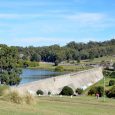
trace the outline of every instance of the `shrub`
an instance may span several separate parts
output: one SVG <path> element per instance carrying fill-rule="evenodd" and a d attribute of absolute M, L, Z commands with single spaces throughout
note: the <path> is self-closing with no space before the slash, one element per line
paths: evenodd
<path fill-rule="evenodd" d="M 80 94 L 79 95 L 83 93 L 83 89 L 81 88 L 77 88 L 76 91 L 76 93 Z"/>
<path fill-rule="evenodd" d="M 92 88 L 88 91 L 88 95 L 91 95 L 96 94 L 96 87 L 90 87 Z"/>
<path fill-rule="evenodd" d="M 65 95 L 70 96 L 74 94 L 74 93 L 73 89 L 67 86 L 65 86 L 60 93 L 60 95 Z"/>
<path fill-rule="evenodd" d="M 97 92 L 101 98 L 102 97 L 104 92 L 104 88 L 101 86 L 94 86 L 96 87 L 92 87 L 88 92 L 88 95 L 91 95 L 95 94 L 95 96 Z"/>
<path fill-rule="evenodd" d="M 110 90 L 106 91 L 106 96 L 110 98 L 114 97 L 115 99 L 115 86 L 113 86 Z"/>
<path fill-rule="evenodd" d="M 51 95 L 51 92 L 49 90 L 48 95 Z"/>
<path fill-rule="evenodd" d="M 23 67 L 35 67 L 39 66 L 39 62 L 34 62 L 28 61 L 24 61 L 23 63 Z"/>
<path fill-rule="evenodd" d="M 115 78 L 115 71 L 111 73 L 111 78 Z"/>
<path fill-rule="evenodd" d="M 5 85 L 0 85 L 0 96 L 3 96 L 5 92 L 5 91 L 9 89 L 9 87 Z"/>
<path fill-rule="evenodd" d="M 42 90 L 39 90 L 35 93 L 38 95 L 43 95 L 44 94 Z"/>
<path fill-rule="evenodd" d="M 109 86 L 111 86 L 115 85 L 115 80 L 110 80 L 109 82 Z"/>
<path fill-rule="evenodd" d="M 55 71 L 61 72 L 65 70 L 64 69 L 62 66 L 57 66 L 55 69 Z"/>
<path fill-rule="evenodd" d="M 54 63 L 56 67 L 57 65 L 58 67 L 59 62 L 57 59 Z"/>

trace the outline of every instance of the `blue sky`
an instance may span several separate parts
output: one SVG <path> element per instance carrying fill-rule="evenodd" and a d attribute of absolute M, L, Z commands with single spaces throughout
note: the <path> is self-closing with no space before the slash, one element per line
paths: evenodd
<path fill-rule="evenodd" d="M 96 41 L 101 41 L 108 40 L 114 37 L 115 33 L 115 0 L 0 0 L 0 43 L 9 45 L 22 46 L 29 46 L 31 45 L 36 46 L 40 46 L 56 44 L 63 45 L 71 41 L 81 42 Z"/>

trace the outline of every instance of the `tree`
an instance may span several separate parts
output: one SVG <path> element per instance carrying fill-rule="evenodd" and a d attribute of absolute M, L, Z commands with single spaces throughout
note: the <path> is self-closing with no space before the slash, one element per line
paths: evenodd
<path fill-rule="evenodd" d="M 5 45 L 1 45 L 0 48 L 0 80 L 1 84 L 13 85 L 17 85 L 19 84 L 21 80 L 20 76 L 21 72 L 21 69 L 16 68 L 18 59 L 19 59 L 17 49 L 14 47 L 8 47 Z"/>
<path fill-rule="evenodd" d="M 60 95 L 64 95 L 69 96 L 73 95 L 74 93 L 73 89 L 71 87 L 65 86 L 60 93 Z"/>
<path fill-rule="evenodd" d="M 90 60 L 94 60 L 94 54 L 91 50 L 91 52 L 89 52 L 89 58 Z"/>
<path fill-rule="evenodd" d="M 41 56 L 39 54 L 35 53 L 34 53 L 31 58 L 31 61 L 36 61 L 37 62 L 41 61 Z"/>
<path fill-rule="evenodd" d="M 104 88 L 101 86 L 94 86 L 96 87 L 92 87 L 88 92 L 88 95 L 91 95 L 95 94 L 95 96 L 97 92 L 101 98 L 102 97 L 104 92 Z"/>

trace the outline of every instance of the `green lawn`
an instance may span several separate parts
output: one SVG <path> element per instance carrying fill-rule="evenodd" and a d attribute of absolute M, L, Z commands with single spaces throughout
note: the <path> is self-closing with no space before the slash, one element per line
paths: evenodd
<path fill-rule="evenodd" d="M 69 71 L 67 72 L 72 71 L 79 71 L 93 68 L 91 67 L 90 67 L 83 65 L 85 66 L 81 65 L 76 65 L 75 64 L 71 65 L 67 66 L 69 65 L 60 65 L 63 67 L 64 71 Z M 28 67 L 30 68 L 39 69 L 52 70 L 54 71 L 56 67 L 56 66 L 53 65 L 55 64 L 48 63 L 44 63 L 40 62 L 39 65 L 40 66 L 34 67 Z"/>
<path fill-rule="evenodd" d="M 0 115 L 114 115 L 115 113 L 115 100 L 113 99 L 106 99 L 105 103 L 101 97 L 98 101 L 95 97 L 82 96 L 80 97 L 73 97 L 72 99 L 69 97 L 61 97 L 63 98 L 57 97 L 39 97 L 38 99 L 38 103 L 35 105 L 20 105 L 8 102 L 2 101 L 0 101 Z"/>
<path fill-rule="evenodd" d="M 80 62 L 86 64 L 92 63 L 96 64 L 101 62 L 102 61 L 110 61 L 115 62 L 115 57 L 111 56 L 102 56 L 104 57 L 94 58 L 94 60 L 90 61 L 88 60 L 84 60 Z"/>
<path fill-rule="evenodd" d="M 85 65 L 86 64 L 97 64 L 101 62 L 102 61 L 111 61 L 111 59 L 114 63 L 115 61 L 115 57 L 111 56 L 103 56 L 105 57 L 95 58 L 95 59 L 91 61 L 92 60 L 81 60 L 80 64 L 77 65 L 77 62 L 72 60 L 71 62 L 70 60 L 70 63 L 68 63 L 65 61 L 63 65 L 60 66 L 63 66 L 65 72 L 66 71 L 80 71 L 88 69 L 89 69 L 93 68 Z M 39 66 L 35 67 L 30 67 L 28 68 L 40 69 L 51 70 L 55 70 L 55 69 L 56 65 L 55 67 L 53 63 L 49 63 L 45 62 L 47 63 L 41 62 L 40 61 Z M 70 64 L 71 63 L 71 65 L 67 65 L 65 64 Z"/>

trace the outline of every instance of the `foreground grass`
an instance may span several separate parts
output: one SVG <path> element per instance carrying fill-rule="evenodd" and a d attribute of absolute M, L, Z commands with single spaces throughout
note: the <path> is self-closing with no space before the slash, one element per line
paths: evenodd
<path fill-rule="evenodd" d="M 73 97 L 72 99 L 69 97 L 61 97 L 63 98 L 57 97 L 38 97 L 38 103 L 35 105 L 18 105 L 13 103 L 2 101 L 0 101 L 0 115 L 114 115 L 115 113 L 115 109 L 114 111 L 115 105 L 115 100 L 113 99 L 106 99 L 105 103 L 101 97 L 98 101 L 95 97 L 80 96 L 82 97 Z"/>

